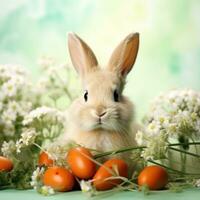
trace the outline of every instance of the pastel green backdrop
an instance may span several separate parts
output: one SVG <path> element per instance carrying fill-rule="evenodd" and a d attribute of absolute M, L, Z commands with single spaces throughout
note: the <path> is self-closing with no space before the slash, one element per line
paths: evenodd
<path fill-rule="evenodd" d="M 172 88 L 187 88 L 200 89 L 200 41 L 199 37 L 200 33 L 200 0 L 126 0 L 14 0 L 0 0 L 1 11 L 0 14 L 0 63 L 5 63 L 20 64 L 29 69 L 36 79 L 39 75 L 39 69 L 37 66 L 37 60 L 42 55 L 48 55 L 53 56 L 62 62 L 66 61 L 70 62 L 66 44 L 67 36 L 67 32 L 72 31 L 77 33 L 88 42 L 96 54 L 101 64 L 105 65 L 112 51 L 122 38 L 131 32 L 140 32 L 140 47 L 138 57 L 134 69 L 128 77 L 128 82 L 126 86 L 125 92 L 136 105 L 138 119 L 140 119 L 147 110 L 150 102 L 155 96 Z"/>

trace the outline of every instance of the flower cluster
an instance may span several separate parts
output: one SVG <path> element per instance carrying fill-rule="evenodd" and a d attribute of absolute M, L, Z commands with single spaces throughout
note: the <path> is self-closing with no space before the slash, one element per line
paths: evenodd
<path fill-rule="evenodd" d="M 199 188 L 200 188 L 200 179 L 196 180 L 196 181 L 194 185 Z"/>
<path fill-rule="evenodd" d="M 23 68 L 18 66 L 0 65 L 0 122 L 0 126 L 1 136 L 4 140 L 8 138 L 11 139 L 12 137 L 16 138 L 20 134 L 21 128 L 21 122 L 26 114 L 28 113 L 39 104 L 40 98 L 37 92 L 33 88 L 26 72 Z"/>
<path fill-rule="evenodd" d="M 40 182 L 45 170 L 43 167 L 39 168 L 41 167 L 37 167 L 35 171 L 33 173 L 31 177 L 31 182 L 30 183 L 33 188 L 36 189 L 40 187 L 42 183 Z"/>
<path fill-rule="evenodd" d="M 147 124 L 148 133 L 154 135 L 163 132 L 167 134 L 171 137 L 178 138 L 182 136 L 187 138 L 191 138 L 195 139 L 195 137 L 200 137 L 200 93 L 189 89 L 187 90 L 173 90 L 166 94 L 161 95 L 156 98 L 152 105 L 149 113 L 145 121 L 146 126 Z"/>
<path fill-rule="evenodd" d="M 153 102 L 150 108 L 149 112 L 144 119 L 144 131 L 139 131 L 136 135 L 136 140 L 139 145 L 146 145 L 147 147 L 142 153 L 143 157 L 148 160 L 149 158 L 156 159 L 160 159 L 165 157 L 167 152 L 167 145 L 172 141 L 176 141 L 184 143 L 188 142 L 190 140 L 192 141 L 200 139 L 200 93 L 192 90 L 173 90 L 168 93 L 158 96 Z"/>
<path fill-rule="evenodd" d="M 55 192 L 53 188 L 52 187 L 43 185 L 42 180 L 41 182 L 42 178 L 43 174 L 44 176 L 45 169 L 42 167 L 37 167 L 35 171 L 33 173 L 31 177 L 31 180 L 30 185 L 36 190 L 43 195 L 46 196 L 55 194 Z"/>
<path fill-rule="evenodd" d="M 78 145 L 73 142 L 68 142 L 66 145 L 66 141 L 65 143 L 64 141 L 62 145 L 60 139 L 59 142 L 55 142 L 51 144 L 48 144 L 45 148 L 48 153 L 51 158 L 52 159 L 53 159 L 56 164 L 60 166 L 64 166 L 66 163 L 66 159 L 67 153 L 69 150 L 70 149 Z"/>
<path fill-rule="evenodd" d="M 4 141 L 1 148 L 1 153 L 2 151 L 3 156 L 7 157 L 11 157 L 12 155 L 16 150 L 16 146 L 14 141 L 12 140 L 11 140 L 7 142 L 5 141 Z"/>
<path fill-rule="evenodd" d="M 23 123 L 23 125 L 30 128 L 30 127 L 35 128 L 35 130 L 41 137 L 52 140 L 53 139 L 57 137 L 63 132 L 65 123 L 65 118 L 64 113 L 55 108 L 48 107 L 44 106 L 40 107 L 39 107 L 34 110 L 33 110 L 28 114 L 25 117 L 22 123 Z"/>
<path fill-rule="evenodd" d="M 60 110 L 60 109 L 66 109 L 68 103 L 70 103 L 76 95 L 77 89 L 71 86 L 77 84 L 71 84 L 76 80 L 71 78 L 72 74 L 71 68 L 65 64 L 59 65 L 61 64 L 56 63 L 55 59 L 48 57 L 43 57 L 39 63 L 42 69 L 43 74 L 36 84 L 30 81 L 28 74 L 21 66 L 5 65 L 0 65 L 0 133 L 1 131 L 0 140 L 0 147 L 2 147 L 1 152 L 4 154 L 10 154 L 14 149 L 9 141 L 16 142 L 16 149 L 19 153 L 22 146 L 27 146 L 36 139 L 40 137 L 40 141 L 45 138 L 52 139 L 58 136 L 63 130 L 64 124 L 64 117 Z"/>
<path fill-rule="evenodd" d="M 136 141 L 137 141 L 139 145 L 144 144 L 146 145 L 146 148 L 142 151 L 141 156 L 147 160 L 156 160 L 163 159 L 167 157 L 168 148 L 167 135 L 163 134 L 157 135 L 153 137 L 144 133 L 140 131 L 138 131 L 136 135 Z"/>
<path fill-rule="evenodd" d="M 34 128 L 26 128 L 23 122 L 25 118 L 29 115 L 30 111 L 41 105 L 41 97 L 38 92 L 39 90 L 33 87 L 33 83 L 30 80 L 27 73 L 23 68 L 19 66 L 5 65 L 0 65 L 0 94 L 1 92 L 0 99 L 0 127 L 1 135 L 0 140 L 1 150 L 2 154 L 8 157 L 12 157 L 15 152 L 19 153 L 22 147 L 27 146 L 33 141 L 37 134 L 36 130 Z"/>
<path fill-rule="evenodd" d="M 90 197 L 95 196 L 96 191 L 92 184 L 92 181 L 88 180 L 89 181 L 81 180 L 79 184 L 80 184 L 81 191 L 86 194 L 86 195 Z"/>
<path fill-rule="evenodd" d="M 17 153 L 20 153 L 21 152 L 21 148 L 22 148 L 31 144 L 34 143 L 35 139 L 38 134 L 35 130 L 34 128 L 24 128 L 24 130 L 22 132 L 21 137 L 20 139 L 16 141 L 16 149 Z"/>
<path fill-rule="evenodd" d="M 75 79 L 71 78 L 74 77 L 74 73 L 69 66 L 70 65 L 64 64 L 58 64 L 55 59 L 51 57 L 43 56 L 39 61 L 39 65 L 40 65 L 42 69 L 43 75 L 39 80 L 37 84 L 37 85 L 40 89 L 40 91 L 43 95 L 43 104 L 50 106 L 56 107 L 63 108 L 63 105 L 68 106 L 71 101 L 77 96 L 78 91 L 75 83 Z"/>
<path fill-rule="evenodd" d="M 21 66 L 0 65 L 0 145 L 0 153 L 9 158 L 13 161 L 15 167 L 12 171 L 12 174 L 9 178 L 8 182 L 17 188 L 26 188 L 30 187 L 29 180 L 38 158 L 39 152 L 45 149 L 64 131 L 65 121 L 64 112 L 60 111 L 67 108 L 68 103 L 70 103 L 76 95 L 76 91 L 71 85 L 71 83 L 76 80 L 71 78 L 72 71 L 67 65 L 59 65 L 51 58 L 45 57 L 41 60 L 40 64 L 42 68 L 42 75 L 38 82 L 33 83 L 25 70 Z M 40 192 L 44 194 L 49 194 L 53 193 L 52 189 L 45 186 L 40 187 Z M 59 149 L 59 155 L 63 154 L 63 147 Z M 61 161 L 60 156 L 57 160 Z"/>
<path fill-rule="evenodd" d="M 33 144 L 36 148 L 40 148 L 36 151 L 38 152 L 39 150 L 44 148 L 44 146 L 50 146 L 51 142 L 61 134 L 64 130 L 65 119 L 63 113 L 57 109 L 44 106 L 42 106 L 33 110 L 27 114 L 22 122 L 23 127 L 21 133 L 20 137 L 16 142 L 14 146 L 15 146 L 15 148 L 11 148 L 11 142 L 7 143 L 5 142 L 3 146 L 2 147 L 2 152 L 12 152 L 16 151 L 16 153 L 21 153 L 22 149 L 27 150 L 25 149 L 29 149 Z M 57 145 L 56 148 L 58 148 Z"/>

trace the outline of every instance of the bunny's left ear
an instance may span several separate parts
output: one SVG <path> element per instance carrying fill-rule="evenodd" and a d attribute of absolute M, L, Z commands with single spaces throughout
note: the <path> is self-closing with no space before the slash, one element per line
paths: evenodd
<path fill-rule="evenodd" d="M 108 64 L 108 68 L 111 70 L 116 72 L 122 75 L 122 76 L 126 76 L 131 70 L 135 62 L 137 56 L 139 45 L 139 33 L 131 33 L 118 45 L 112 54 Z"/>
<path fill-rule="evenodd" d="M 81 77 L 84 78 L 87 74 L 88 73 L 96 68 L 97 68 L 98 63 L 96 58 L 92 50 L 91 49 L 80 37 L 73 33 L 69 33 L 68 36 L 68 45 L 69 51 L 71 58 L 71 60 L 76 70 Z"/>

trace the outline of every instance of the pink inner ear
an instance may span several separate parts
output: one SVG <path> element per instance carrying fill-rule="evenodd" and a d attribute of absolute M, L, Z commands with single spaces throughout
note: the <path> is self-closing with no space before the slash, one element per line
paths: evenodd
<path fill-rule="evenodd" d="M 68 43 L 69 51 L 71 58 L 73 64 L 76 70 L 82 77 L 92 69 L 98 65 L 97 59 L 96 58 L 94 54 L 88 45 L 79 37 L 75 34 L 69 34 L 68 39 Z"/>
<path fill-rule="evenodd" d="M 110 59 L 109 62 L 108 66 L 111 70 L 121 74 L 122 76 L 126 76 L 131 70 L 135 62 L 137 56 L 139 45 L 139 34 L 137 33 L 133 34 L 129 34 L 116 48 L 112 54 Z"/>
<path fill-rule="evenodd" d="M 122 65 L 121 68 L 122 68 L 121 70 L 121 74 L 124 75 L 128 74 L 131 70 L 136 60 L 137 55 L 139 46 L 139 41 L 135 41 L 134 38 L 132 42 L 131 40 L 130 43 L 126 45 L 125 55 L 122 56 L 124 56 L 124 60 Z"/>

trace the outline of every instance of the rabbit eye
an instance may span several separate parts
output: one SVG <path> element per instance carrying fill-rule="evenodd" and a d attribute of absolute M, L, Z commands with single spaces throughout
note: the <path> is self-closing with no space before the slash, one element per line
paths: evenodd
<path fill-rule="evenodd" d="M 88 91 L 86 90 L 84 94 L 84 99 L 86 103 L 88 99 Z"/>
<path fill-rule="evenodd" d="M 115 102 L 119 102 L 119 95 L 117 91 L 118 90 L 115 90 L 113 96 L 114 96 L 114 100 Z"/>

